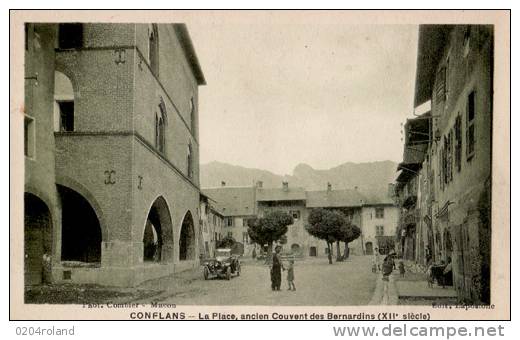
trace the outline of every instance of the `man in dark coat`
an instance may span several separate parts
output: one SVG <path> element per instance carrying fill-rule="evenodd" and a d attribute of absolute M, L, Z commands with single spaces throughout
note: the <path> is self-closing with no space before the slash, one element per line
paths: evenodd
<path fill-rule="evenodd" d="M 278 291 L 280 290 L 281 282 L 281 274 L 283 265 L 282 264 L 280 256 L 281 251 L 281 247 L 276 245 L 275 250 L 275 254 L 273 254 L 272 264 L 271 269 L 271 286 L 273 291 L 277 290 Z"/>

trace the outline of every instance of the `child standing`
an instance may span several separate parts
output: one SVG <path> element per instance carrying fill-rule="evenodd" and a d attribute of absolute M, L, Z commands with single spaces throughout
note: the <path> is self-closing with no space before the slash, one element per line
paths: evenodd
<path fill-rule="evenodd" d="M 405 268 L 404 263 L 401 259 L 399 262 L 398 268 L 399 266 L 399 272 L 402 278 L 403 277 L 405 276 Z"/>
<path fill-rule="evenodd" d="M 287 272 L 288 290 L 296 291 L 294 290 L 296 290 L 294 282 L 294 260 L 290 259 L 292 260 L 289 260 L 289 264 L 287 268 Z"/>

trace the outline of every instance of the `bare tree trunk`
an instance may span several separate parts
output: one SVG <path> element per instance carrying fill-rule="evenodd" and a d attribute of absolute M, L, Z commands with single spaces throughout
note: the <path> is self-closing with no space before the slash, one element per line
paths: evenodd
<path fill-rule="evenodd" d="M 350 251 L 348 246 L 348 242 L 345 242 L 344 257 L 344 259 L 348 259 L 349 257 L 349 255 Z"/>
<path fill-rule="evenodd" d="M 273 242 L 270 242 L 268 245 L 266 260 L 266 264 L 271 264 L 272 262 L 272 258 Z"/>
<path fill-rule="evenodd" d="M 327 242 L 328 254 L 328 258 L 329 264 L 330 264 L 334 263 L 332 261 L 332 247 L 331 243 Z"/>
<path fill-rule="evenodd" d="M 341 255 L 340 246 L 340 242 L 338 239 L 336 242 L 336 261 L 339 262 L 342 260 Z"/>

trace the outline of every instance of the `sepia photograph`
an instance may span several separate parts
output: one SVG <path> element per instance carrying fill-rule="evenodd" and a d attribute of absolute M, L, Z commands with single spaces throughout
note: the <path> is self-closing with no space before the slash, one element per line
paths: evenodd
<path fill-rule="evenodd" d="M 324 319 L 378 320 L 381 311 L 395 312 L 389 319 L 510 319 L 509 11 L 439 11 L 435 13 L 404 11 L 58 11 L 12 11 L 11 20 L 11 60 L 12 88 L 10 109 L 11 149 L 11 192 L 10 313 L 12 319 L 310 319 L 314 311 Z"/>

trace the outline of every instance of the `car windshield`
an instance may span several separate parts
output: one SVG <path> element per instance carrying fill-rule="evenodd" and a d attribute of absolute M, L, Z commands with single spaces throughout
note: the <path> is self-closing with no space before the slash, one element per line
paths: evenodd
<path fill-rule="evenodd" d="M 225 257 L 230 256 L 230 250 L 216 250 L 216 257 Z"/>

